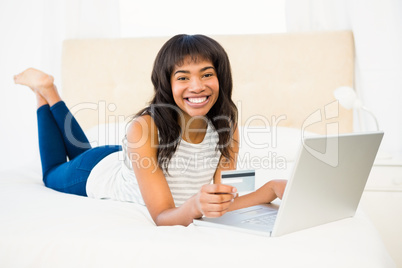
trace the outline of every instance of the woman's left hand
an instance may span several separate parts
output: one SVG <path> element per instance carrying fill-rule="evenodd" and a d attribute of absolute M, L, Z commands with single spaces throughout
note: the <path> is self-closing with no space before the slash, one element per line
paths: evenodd
<path fill-rule="evenodd" d="M 283 180 L 277 179 L 279 180 L 271 180 L 266 183 L 260 188 L 256 191 L 256 193 L 258 197 L 259 203 L 269 203 L 276 199 L 277 198 L 282 199 L 287 182 L 287 180 Z"/>
<path fill-rule="evenodd" d="M 261 204 L 265 204 L 270 203 L 277 198 L 282 199 L 286 186 L 288 180 L 271 180 L 258 189 L 254 192 L 235 198 L 228 211 L 230 211 Z"/>

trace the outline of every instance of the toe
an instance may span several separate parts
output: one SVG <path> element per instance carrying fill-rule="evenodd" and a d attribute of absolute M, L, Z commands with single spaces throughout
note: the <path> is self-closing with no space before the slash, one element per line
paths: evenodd
<path fill-rule="evenodd" d="M 19 75 L 14 75 L 13 77 L 15 85 L 16 84 L 20 83 L 18 81 Z"/>

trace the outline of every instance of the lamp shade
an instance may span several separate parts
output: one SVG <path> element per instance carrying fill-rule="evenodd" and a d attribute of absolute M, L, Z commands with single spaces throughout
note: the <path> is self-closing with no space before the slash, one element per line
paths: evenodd
<path fill-rule="evenodd" d="M 335 97 L 343 107 L 347 109 L 351 109 L 355 107 L 357 103 L 357 97 L 355 91 L 350 87 L 345 86 L 337 88 L 334 92 L 334 95 Z"/>

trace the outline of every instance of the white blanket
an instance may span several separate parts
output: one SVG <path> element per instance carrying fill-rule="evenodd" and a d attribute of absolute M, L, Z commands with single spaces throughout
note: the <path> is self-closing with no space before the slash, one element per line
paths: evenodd
<path fill-rule="evenodd" d="M 276 238 L 272 238 L 226 230 L 194 226 L 155 227 L 145 207 L 136 204 L 99 200 L 60 193 L 44 187 L 41 181 L 39 167 L 32 169 L 26 167 L 0 174 L 0 267 L 207 267 L 387 267 L 395 267 L 373 225 L 360 210 L 354 217 Z"/>

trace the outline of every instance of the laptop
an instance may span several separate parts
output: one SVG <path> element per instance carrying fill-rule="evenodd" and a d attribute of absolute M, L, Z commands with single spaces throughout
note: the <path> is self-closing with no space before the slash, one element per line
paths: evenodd
<path fill-rule="evenodd" d="M 229 212 L 218 218 L 208 218 L 204 217 L 193 221 L 195 225 L 217 227 L 271 236 L 278 236 L 354 216 L 359 203 L 383 136 L 383 132 L 343 134 L 331 136 L 318 136 L 304 137 L 298 153 L 291 177 L 289 179 L 280 205 L 274 203 L 254 206 Z"/>

